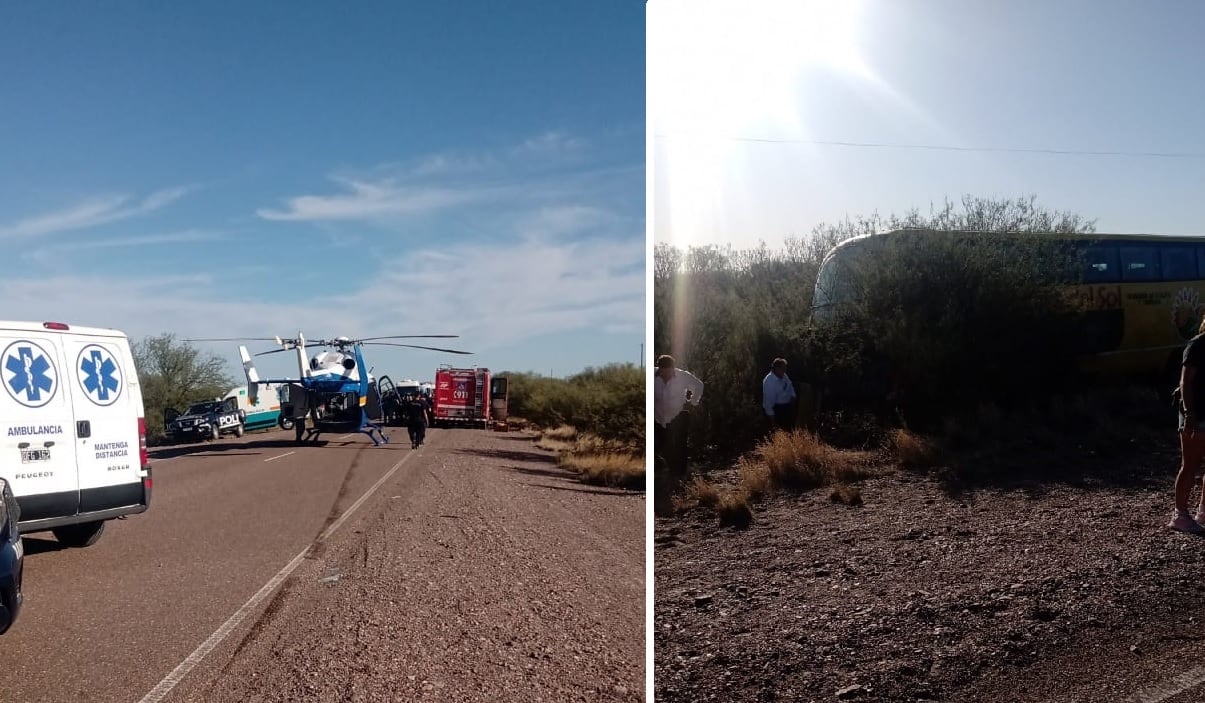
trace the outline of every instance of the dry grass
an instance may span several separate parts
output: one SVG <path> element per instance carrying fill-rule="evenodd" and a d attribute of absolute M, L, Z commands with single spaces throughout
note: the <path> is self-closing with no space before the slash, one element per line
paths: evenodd
<path fill-rule="evenodd" d="M 573 471 L 586 483 L 620 488 L 641 489 L 645 486 L 645 462 L 643 457 L 624 453 L 612 453 L 604 454 L 571 452 L 559 456 L 558 463 L 563 467 Z"/>
<path fill-rule="evenodd" d="M 604 441 L 596 436 L 578 432 L 574 427 L 564 426 L 542 430 L 534 446 L 558 454 L 558 465 L 574 472 L 584 483 L 637 490 L 643 490 L 645 483 L 645 461 L 643 453 L 617 443 Z"/>
<path fill-rule="evenodd" d="M 560 454 L 573 451 L 576 447 L 576 441 L 569 441 L 542 436 L 537 439 L 535 447 Z"/>
<path fill-rule="evenodd" d="M 696 476 L 686 490 L 686 497 L 691 500 L 696 501 L 699 506 L 706 507 L 714 507 L 718 505 L 720 501 L 721 495 L 717 487 L 707 481 L 703 477 Z"/>
<path fill-rule="evenodd" d="M 747 456 L 739 458 L 736 465 L 738 473 L 739 487 L 752 501 L 759 501 L 773 490 L 773 485 L 770 472 L 768 467 Z"/>
<path fill-rule="evenodd" d="M 752 523 L 753 517 L 748 494 L 738 489 L 724 493 L 720 498 L 716 506 L 720 525 L 741 528 L 747 527 Z"/>
<path fill-rule="evenodd" d="M 867 478 L 870 474 L 867 466 L 870 454 L 866 452 L 843 451 L 826 444 L 814 434 L 803 430 L 796 430 L 790 433 L 777 432 L 759 445 L 754 454 L 768 470 L 768 481 L 771 486 L 791 490 L 806 490 L 835 483 L 847 483 Z M 757 482 L 751 476 L 750 482 Z"/>
<path fill-rule="evenodd" d="M 579 433 L 576 429 L 566 426 L 561 426 L 557 428 L 541 430 L 536 441 L 536 447 L 557 453 L 592 454 L 642 454 L 643 447 L 634 447 L 615 441 L 607 441 L 595 435 L 584 433 Z"/>
<path fill-rule="evenodd" d="M 546 438 L 565 441 L 573 441 L 579 434 L 576 428 L 566 425 L 562 425 L 555 428 L 541 430 L 541 434 L 542 438 Z"/>
<path fill-rule="evenodd" d="M 928 468 L 934 466 L 939 458 L 938 446 L 930 440 L 904 429 L 896 429 L 891 436 L 891 443 L 896 460 L 904 468 Z"/>
<path fill-rule="evenodd" d="M 701 477 L 696 477 L 688 487 L 684 499 L 675 502 L 675 510 L 686 510 L 696 506 L 714 509 L 722 526 L 746 527 L 754 521 L 751 505 L 778 490 L 799 491 L 837 483 L 832 495 L 834 500 L 850 505 L 861 505 L 861 492 L 849 483 L 871 476 L 869 468 L 874 453 L 839 450 L 820 441 L 815 435 L 803 430 L 790 433 L 776 433 L 761 443 L 755 451 L 738 459 L 736 464 L 737 482 L 733 486 L 722 488 L 710 483 Z"/>
<path fill-rule="evenodd" d="M 855 485 L 842 484 L 835 487 L 830 495 L 831 502 L 841 503 L 850 506 L 861 506 L 863 503 L 861 492 L 859 487 Z"/>

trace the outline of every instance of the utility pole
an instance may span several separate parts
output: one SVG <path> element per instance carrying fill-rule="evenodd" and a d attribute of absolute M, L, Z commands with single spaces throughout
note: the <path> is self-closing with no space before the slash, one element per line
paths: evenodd
<path fill-rule="evenodd" d="M 640 348 L 639 367 L 642 371 L 644 368 L 644 343 L 641 343 Z"/>

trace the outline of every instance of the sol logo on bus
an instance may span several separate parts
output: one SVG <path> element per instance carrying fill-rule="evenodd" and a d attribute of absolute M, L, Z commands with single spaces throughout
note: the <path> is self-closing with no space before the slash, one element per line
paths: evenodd
<path fill-rule="evenodd" d="M 1183 339 L 1188 340 L 1195 336 L 1199 329 L 1202 318 L 1205 313 L 1205 305 L 1202 305 L 1198 291 L 1194 288 L 1184 287 L 1178 291 L 1172 302 L 1172 315 L 1173 323 Z"/>
<path fill-rule="evenodd" d="M 1081 309 L 1094 311 L 1107 310 L 1116 310 L 1122 308 L 1122 299 L 1120 287 L 1116 285 L 1076 286 L 1067 291 L 1070 301 Z"/>

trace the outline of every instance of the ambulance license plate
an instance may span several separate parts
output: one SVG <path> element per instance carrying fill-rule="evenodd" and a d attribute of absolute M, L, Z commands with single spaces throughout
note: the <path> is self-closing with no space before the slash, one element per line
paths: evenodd
<path fill-rule="evenodd" d="M 22 463 L 30 463 L 50 460 L 50 449 L 21 449 Z"/>

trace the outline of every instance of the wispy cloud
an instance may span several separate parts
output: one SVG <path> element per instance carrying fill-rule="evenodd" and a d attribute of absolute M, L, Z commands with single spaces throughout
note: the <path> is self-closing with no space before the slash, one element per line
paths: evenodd
<path fill-rule="evenodd" d="M 124 248 L 142 248 L 160 246 L 168 246 L 229 240 L 229 235 L 222 232 L 194 229 L 180 231 L 142 235 L 85 238 L 31 249 L 22 254 L 23 259 L 43 263 L 50 263 L 64 256 L 70 258 L 78 252 Z"/>
<path fill-rule="evenodd" d="M 68 231 L 84 229 L 144 215 L 167 206 L 186 195 L 192 189 L 187 187 L 176 187 L 153 192 L 140 199 L 130 195 L 112 195 L 89 198 L 77 204 L 58 211 L 28 217 L 9 224 L 0 224 L 0 239 L 33 238 Z"/>
<path fill-rule="evenodd" d="M 597 206 L 574 204 L 559 204 L 541 208 L 523 217 L 518 226 L 520 233 L 525 237 L 533 239 L 555 238 L 565 235 L 586 233 L 606 227 L 611 228 L 623 225 L 625 219 L 611 210 Z"/>
<path fill-rule="evenodd" d="M 623 240 L 591 239 L 550 245 L 533 241 L 486 246 L 467 246 L 419 251 L 393 262 L 369 286 L 341 300 L 344 309 L 389 309 L 409 328 L 436 325 L 453 333 L 470 334 L 488 347 L 512 343 L 534 336 L 577 330 L 644 324 L 644 243 L 642 237 Z M 479 272 L 483 275 L 464 276 L 465 271 Z"/>
<path fill-rule="evenodd" d="M 260 208 L 256 213 L 261 219 L 277 221 L 387 221 L 409 216 L 427 214 L 456 207 L 489 203 L 511 204 L 520 199 L 551 195 L 557 189 L 572 187 L 573 180 L 589 173 L 579 158 L 587 149 L 586 141 L 559 131 L 549 131 L 504 148 L 475 151 L 447 151 L 426 155 L 407 162 L 391 162 L 354 170 L 343 169 L 329 179 L 343 187 L 343 192 L 328 194 L 308 194 L 285 198 L 283 206 Z"/>
<path fill-rule="evenodd" d="M 500 163 L 498 159 L 490 154 L 470 154 L 447 152 L 425 156 L 421 158 L 416 165 L 409 168 L 412 174 L 419 176 L 437 176 L 453 174 L 463 174 L 478 173 L 497 167 Z"/>
<path fill-rule="evenodd" d="M 587 146 L 586 140 L 569 135 L 564 132 L 553 130 L 528 139 L 512 149 L 512 153 L 518 155 L 543 154 L 566 154 L 579 151 Z"/>
<path fill-rule="evenodd" d="M 490 363 L 491 351 L 539 337 L 576 332 L 639 334 L 644 328 L 644 239 L 596 239 L 547 245 L 533 242 L 433 247 L 407 253 L 395 250 L 383 270 L 341 296 L 297 290 L 293 295 L 237 298 L 216 294 L 230 273 L 162 276 L 152 278 L 66 275 L 20 279 L 0 279 L 0 298 L 21 301 L 22 314 L 29 319 L 61 319 L 72 324 L 119 328 L 136 338 L 167 331 L 182 337 L 260 337 L 304 331 L 309 336 L 459 333 L 460 339 L 435 345 L 473 350 L 479 356 L 454 359 Z M 382 369 L 396 369 L 415 360 L 414 352 L 373 347 L 373 363 Z M 236 373 L 237 346 L 231 343 L 200 344 L 227 359 Z M 424 352 L 416 358 L 424 364 L 448 360 Z M 287 363 L 274 372 L 289 373 Z"/>
<path fill-rule="evenodd" d="M 390 178 L 374 182 L 341 178 L 332 178 L 350 191 L 332 195 L 306 195 L 289 198 L 284 209 L 260 208 L 256 214 L 265 220 L 290 221 L 376 220 L 400 216 L 428 213 L 491 196 L 487 189 L 461 189 L 399 184 Z"/>

